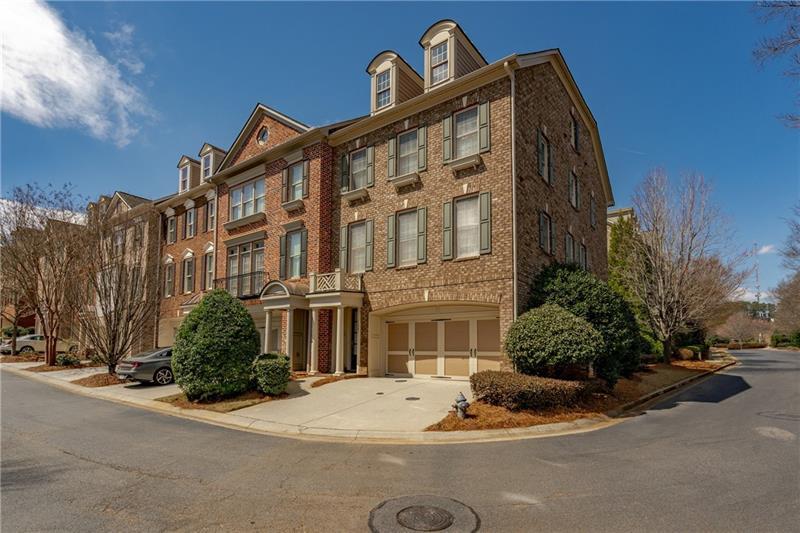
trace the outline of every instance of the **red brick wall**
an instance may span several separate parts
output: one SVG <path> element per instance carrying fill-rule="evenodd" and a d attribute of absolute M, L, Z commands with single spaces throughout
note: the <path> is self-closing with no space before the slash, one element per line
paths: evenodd
<path fill-rule="evenodd" d="M 291 138 L 300 134 L 297 130 L 290 127 L 266 115 L 262 115 L 261 119 L 249 131 L 241 147 L 231 159 L 230 166 L 250 158 L 276 146 L 285 142 Z M 258 143 L 257 138 L 259 131 L 266 126 L 269 130 L 269 134 L 267 142 L 263 145 Z"/>

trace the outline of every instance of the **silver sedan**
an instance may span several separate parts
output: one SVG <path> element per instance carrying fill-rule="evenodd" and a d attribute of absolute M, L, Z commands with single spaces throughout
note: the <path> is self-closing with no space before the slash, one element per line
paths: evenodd
<path fill-rule="evenodd" d="M 171 367 L 171 362 L 172 348 L 162 348 L 153 351 L 145 352 L 123 359 L 117 365 L 115 371 L 119 377 L 141 382 L 151 382 L 160 385 L 166 385 L 174 382 L 174 376 Z"/>

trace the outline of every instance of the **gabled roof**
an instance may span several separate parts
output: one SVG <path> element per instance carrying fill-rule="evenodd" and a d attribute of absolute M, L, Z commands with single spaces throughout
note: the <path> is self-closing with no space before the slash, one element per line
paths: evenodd
<path fill-rule="evenodd" d="M 198 153 L 198 157 L 201 156 L 206 149 L 207 147 L 220 152 L 225 153 L 225 150 L 214 145 L 210 143 L 206 142 L 202 146 L 199 152 Z"/>
<path fill-rule="evenodd" d="M 190 162 L 199 165 L 199 161 L 186 155 L 182 155 L 177 165 L 178 168 L 185 165 L 186 162 Z"/>
<path fill-rule="evenodd" d="M 130 208 L 132 208 L 145 203 L 149 203 L 152 201 L 150 199 L 135 195 L 126 192 L 120 191 L 116 191 L 115 194 Z"/>
<path fill-rule="evenodd" d="M 311 127 L 261 103 L 258 103 L 247 120 L 228 151 L 219 168 L 222 169 L 228 165 L 233 155 L 237 153 L 244 142 L 248 134 L 260 118 L 265 115 L 301 133 L 309 131 Z"/>

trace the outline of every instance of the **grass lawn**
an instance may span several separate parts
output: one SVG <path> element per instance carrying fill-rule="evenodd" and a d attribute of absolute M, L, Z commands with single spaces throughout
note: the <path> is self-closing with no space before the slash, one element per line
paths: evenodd
<path fill-rule="evenodd" d="M 180 393 L 156 399 L 156 401 L 164 402 L 181 408 L 190 409 L 203 409 L 217 412 L 226 413 L 254 405 L 286 397 L 288 394 L 284 393 L 278 396 L 269 396 L 257 391 L 249 391 L 239 395 L 215 401 L 209 402 L 190 401 L 183 392 Z"/>
<path fill-rule="evenodd" d="M 106 373 L 100 373 L 88 376 L 75 380 L 71 381 L 71 383 L 87 387 L 100 387 L 128 383 L 126 380 L 121 379 L 115 375 L 110 374 Z"/>
<path fill-rule="evenodd" d="M 609 411 L 635 400 L 651 392 L 670 385 L 707 370 L 707 368 L 693 368 L 684 364 L 689 362 L 680 362 L 680 365 L 652 364 L 646 366 L 629 379 L 620 379 L 611 394 L 595 393 L 584 403 L 575 407 L 540 410 L 529 410 L 511 411 L 505 408 L 491 405 L 476 401 L 468 409 L 466 419 L 461 420 L 452 412 L 439 422 L 428 427 L 425 431 L 453 431 L 525 427 L 537 425 L 571 421 L 581 418 L 601 418 Z"/>

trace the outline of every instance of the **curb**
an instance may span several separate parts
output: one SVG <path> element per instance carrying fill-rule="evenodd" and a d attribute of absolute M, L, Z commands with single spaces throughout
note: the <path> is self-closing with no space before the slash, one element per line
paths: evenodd
<path fill-rule="evenodd" d="M 563 436 L 594 431 L 615 425 L 624 421 L 620 416 L 629 410 L 714 373 L 738 363 L 734 361 L 717 369 L 699 374 L 653 392 L 597 418 L 583 418 L 572 421 L 519 428 L 441 432 L 407 432 L 327 429 L 281 424 L 230 413 L 220 413 L 198 409 L 184 409 L 154 400 L 135 398 L 128 399 L 106 394 L 102 387 L 88 388 L 55 378 L 51 378 L 4 364 L 0 366 L 4 371 L 84 396 L 148 410 L 162 414 L 236 430 L 271 436 L 318 442 L 403 445 L 484 443 Z"/>

